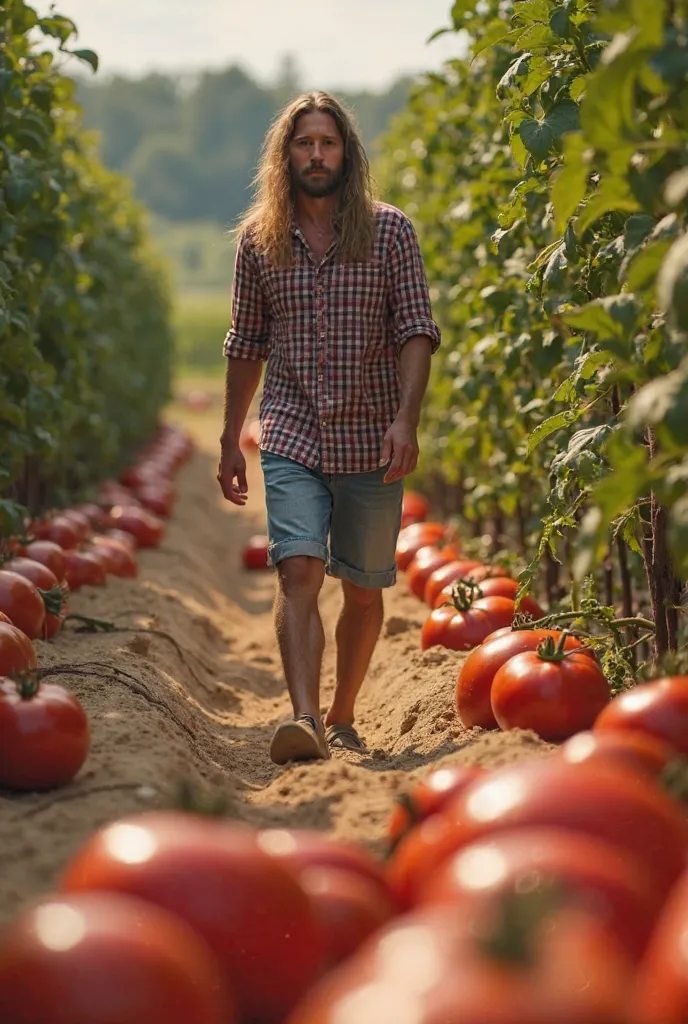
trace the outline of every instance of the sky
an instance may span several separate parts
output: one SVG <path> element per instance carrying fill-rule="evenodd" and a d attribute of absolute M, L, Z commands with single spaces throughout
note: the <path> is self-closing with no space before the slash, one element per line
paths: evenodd
<path fill-rule="evenodd" d="M 438 69 L 444 60 L 461 53 L 460 40 L 453 32 L 427 45 L 426 40 L 435 30 L 448 25 L 451 0 L 57 0 L 56 10 L 74 20 L 79 29 L 78 45 L 96 50 L 101 60 L 100 76 L 118 73 L 137 75 L 153 70 L 181 72 L 223 68 L 237 62 L 262 83 L 273 80 L 285 55 L 294 55 L 304 87 L 384 89 L 397 75 Z M 34 0 L 33 5 L 41 15 L 49 12 L 51 0 Z"/>

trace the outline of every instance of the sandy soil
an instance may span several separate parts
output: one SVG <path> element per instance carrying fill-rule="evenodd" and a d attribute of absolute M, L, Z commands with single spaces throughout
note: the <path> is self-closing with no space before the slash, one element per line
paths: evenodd
<path fill-rule="evenodd" d="M 88 711 L 92 726 L 92 752 L 75 782 L 62 790 L 45 795 L 0 795 L 0 920 L 6 920 L 33 897 L 50 889 L 70 854 L 96 827 L 118 816 L 146 808 L 170 806 L 189 790 L 198 797 L 224 800 L 227 814 L 255 823 L 313 827 L 360 841 L 380 852 L 393 794 L 442 761 L 472 762 L 490 766 L 548 752 L 549 747 L 532 734 L 466 732 L 455 717 L 453 694 L 460 654 L 436 650 L 420 653 L 418 636 L 425 609 L 407 592 L 403 578 L 386 596 L 386 622 L 359 705 L 358 724 L 370 747 L 369 757 L 340 753 L 330 762 L 279 769 L 268 760 L 268 737 L 289 708 L 272 629 L 273 572 L 244 572 L 239 558 L 247 536 L 264 530 L 262 480 L 257 456 L 249 458 L 250 502 L 242 511 L 225 504 L 215 481 L 219 402 L 207 412 L 193 416 L 173 407 L 170 418 L 187 422 L 198 443 L 198 451 L 177 478 L 179 499 L 162 547 L 141 555 L 141 575 L 135 582 L 110 578 L 105 588 L 85 588 L 72 596 L 70 610 L 114 622 L 123 632 L 85 635 L 67 628 L 50 643 L 37 643 L 39 665 L 55 667 L 55 680 L 73 689 Z M 332 685 L 334 660 L 333 634 L 340 603 L 339 585 L 328 579 L 320 602 L 329 639 L 323 674 L 323 704 Z"/>

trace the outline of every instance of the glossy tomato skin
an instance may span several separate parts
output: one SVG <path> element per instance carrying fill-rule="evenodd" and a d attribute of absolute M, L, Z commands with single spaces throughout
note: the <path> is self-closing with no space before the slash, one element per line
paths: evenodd
<path fill-rule="evenodd" d="M 24 557 L 45 565 L 55 576 L 60 583 L 64 580 L 66 564 L 63 549 L 53 541 L 43 540 L 38 540 L 29 543 L 23 550 Z"/>
<path fill-rule="evenodd" d="M 645 684 L 639 684 L 616 696 L 601 713 L 594 727 L 595 731 L 603 731 L 619 729 L 630 729 L 645 732 L 669 743 L 683 756 L 688 756 L 688 676 L 673 676 L 661 678 Z"/>
<path fill-rule="evenodd" d="M 242 563 L 245 569 L 253 570 L 258 569 L 265 569 L 269 568 L 268 558 L 269 538 L 263 535 L 256 535 L 250 537 L 242 552 Z"/>
<path fill-rule="evenodd" d="M 662 903 L 660 893 L 652 887 L 633 856 L 597 838 L 568 831 L 544 828 L 515 829 L 469 844 L 447 859 L 424 883 L 419 894 L 419 906 L 450 905 L 462 914 L 483 905 L 488 909 L 505 895 L 526 891 L 537 883 L 553 883 L 565 886 L 570 900 L 606 923 L 632 960 L 638 961 L 644 952 Z"/>
<path fill-rule="evenodd" d="M 672 891 L 659 916 L 632 993 L 633 1024 L 683 1024 L 688 1018 L 688 873 L 684 873 Z"/>
<path fill-rule="evenodd" d="M 58 515 L 36 525 L 35 532 L 38 539 L 52 541 L 65 550 L 76 547 L 84 530 L 72 519 L 63 515 Z"/>
<path fill-rule="evenodd" d="M 8 680 L 1 680 L 0 685 L 0 785 L 23 791 L 46 790 L 63 786 L 71 782 L 86 760 L 90 746 L 90 727 L 85 711 L 75 696 L 58 684 L 40 683 L 34 696 L 22 697 L 16 685 Z"/>
<path fill-rule="evenodd" d="M 492 575 L 481 579 L 477 571 L 470 571 L 467 576 L 480 584 L 480 596 L 487 597 L 500 596 L 509 598 L 515 601 L 519 586 L 517 581 L 506 575 Z M 527 613 L 537 620 L 543 617 L 545 613 L 536 601 L 529 595 L 524 595 L 519 604 L 518 613 Z M 445 599 L 442 595 L 435 600 Z"/>
<path fill-rule="evenodd" d="M 20 575 L 3 569 L 0 573 L 0 608 L 10 619 L 14 625 L 27 635 L 31 639 L 43 637 L 45 632 L 45 622 L 46 614 L 44 602 L 37 588 L 31 581 Z"/>
<path fill-rule="evenodd" d="M 478 766 L 469 764 L 463 765 L 455 764 L 434 770 L 408 792 L 397 797 L 387 828 L 387 836 L 391 846 L 395 845 L 414 827 L 434 814 L 439 813 L 446 804 L 460 793 L 471 783 L 485 774 L 485 769 Z"/>
<path fill-rule="evenodd" d="M 115 523 L 117 528 L 133 535 L 138 547 L 145 548 L 158 547 L 165 535 L 165 524 L 161 518 L 144 508 L 133 506 L 115 506 L 111 509 L 110 514 Z"/>
<path fill-rule="evenodd" d="M 552 630 L 512 630 L 507 627 L 488 636 L 480 646 L 470 654 L 461 667 L 457 678 L 456 699 L 458 715 L 465 728 L 480 727 L 486 729 L 498 728 L 491 704 L 491 690 L 495 674 L 504 664 L 517 654 L 527 651 L 534 651 L 546 638 L 558 639 L 562 633 Z M 565 642 L 565 651 L 581 648 L 583 644 L 571 635 Z"/>
<path fill-rule="evenodd" d="M 36 668 L 37 663 L 35 650 L 27 635 L 10 622 L 8 617 L 6 622 L 3 615 L 3 619 L 0 623 L 0 677 L 7 677 Z"/>
<path fill-rule="evenodd" d="M 496 597 L 492 598 L 481 598 L 473 602 L 468 610 L 463 612 L 451 607 L 445 607 L 433 610 L 421 629 L 421 647 L 423 651 L 435 646 L 442 646 L 451 650 L 468 651 L 482 643 L 487 635 L 497 628 L 511 622 L 515 612 L 514 602 L 507 598 Z"/>
<path fill-rule="evenodd" d="M 669 744 L 648 733 L 626 729 L 596 731 L 592 730 L 582 731 L 573 736 L 560 747 L 559 753 L 562 758 L 572 764 L 596 763 L 612 761 L 635 771 L 641 772 L 653 779 L 657 778 L 677 755 L 675 749 Z"/>
<path fill-rule="evenodd" d="M 124 578 L 132 578 L 138 576 L 138 563 L 130 545 L 111 537 L 95 535 L 93 539 L 93 548 L 101 548 L 107 552 L 107 571 L 113 575 Z"/>
<path fill-rule="evenodd" d="M 483 565 L 479 561 L 467 559 L 456 559 L 442 565 L 431 573 L 426 583 L 423 595 L 424 602 L 432 608 L 438 607 L 442 604 L 451 599 L 453 585 L 462 578 L 467 576 L 471 571 Z M 438 598 L 443 594 L 441 602 Z"/>
<path fill-rule="evenodd" d="M 84 586 L 102 586 L 106 584 L 107 576 L 105 566 L 99 558 L 88 552 L 75 549 L 65 552 L 66 564 L 65 576 L 70 589 L 74 591 Z"/>
<path fill-rule="evenodd" d="M 423 601 L 427 582 L 434 571 L 447 564 L 458 559 L 458 553 L 452 545 L 443 545 L 442 547 L 428 546 L 421 548 L 417 551 L 407 569 L 407 580 L 409 589 L 419 600 Z"/>
<path fill-rule="evenodd" d="M 49 897 L 20 914 L 6 929 L 0 941 L 0 1020 L 17 1024 L 33 1024 L 44 1021 L 53 1024 L 140 1024 L 147 1020 L 151 1024 L 234 1024 L 236 1017 L 219 968 L 210 951 L 191 929 L 175 916 L 141 900 L 116 894 L 81 894 L 68 897 Z"/>
<path fill-rule="evenodd" d="M 424 522 L 409 525 L 401 528 L 397 541 L 395 556 L 397 567 L 400 571 L 406 571 L 418 550 L 422 547 L 437 544 L 447 537 L 448 531 L 444 524 L 436 522 Z"/>
<path fill-rule="evenodd" d="M 292 872 L 262 851 L 250 827 L 222 823 L 190 814 L 160 811 L 131 816 L 108 825 L 90 837 L 67 866 L 60 885 L 61 892 L 114 891 L 136 895 L 177 914 L 199 933 L 217 956 L 229 989 L 236 995 L 239 1019 L 264 1024 L 280 1021 L 317 977 L 322 963 L 318 926 L 309 900 Z"/>
<path fill-rule="evenodd" d="M 531 759 L 491 772 L 487 779 L 476 781 L 438 815 L 421 824 L 401 842 L 389 864 L 389 879 L 403 905 L 413 904 L 424 880 L 451 854 L 477 839 L 510 829 L 529 827 L 552 827 L 593 836 L 624 849 L 637 858 L 649 881 L 664 898 L 683 870 L 688 846 L 688 824 L 677 803 L 652 782 L 641 775 L 612 764 L 572 765 L 557 757 Z"/>
<path fill-rule="evenodd" d="M 27 579 L 42 591 L 57 593 L 56 609 L 59 601 L 59 611 L 49 612 L 47 606 L 43 639 L 51 639 L 59 629 L 65 613 L 66 599 L 66 593 L 60 594 L 59 589 L 60 585 L 57 577 L 48 567 L 41 563 L 25 557 L 17 557 L 5 563 L 5 568 L 9 571 L 15 572 Z"/>
<path fill-rule="evenodd" d="M 421 522 L 426 520 L 429 513 L 429 503 L 425 497 L 417 492 L 410 490 L 405 490 L 402 499 L 402 524 L 407 525 L 416 522 Z"/>
<path fill-rule="evenodd" d="M 573 652 L 557 662 L 543 660 L 538 653 L 530 651 L 516 655 L 499 669 L 494 678 L 491 691 L 491 705 L 497 724 L 504 730 L 519 728 L 533 731 L 547 741 L 556 742 L 566 739 L 581 731 L 592 727 L 598 715 L 611 699 L 608 681 L 596 663 L 586 655 Z"/>

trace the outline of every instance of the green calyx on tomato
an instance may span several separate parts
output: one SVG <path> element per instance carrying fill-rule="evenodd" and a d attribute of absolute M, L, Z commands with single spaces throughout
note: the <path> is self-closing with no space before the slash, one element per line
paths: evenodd
<path fill-rule="evenodd" d="M 67 599 L 68 587 L 58 585 L 53 587 L 49 590 L 45 590 L 38 587 L 38 591 L 44 601 L 46 612 L 50 615 L 61 616 L 63 610 Z"/>
<path fill-rule="evenodd" d="M 554 636 L 547 636 L 537 648 L 537 655 L 543 661 L 554 663 L 560 663 L 567 657 L 574 653 L 580 653 L 579 649 L 567 650 L 565 649 L 567 638 L 572 635 L 567 630 L 563 630 L 559 638 L 555 640 Z"/>
<path fill-rule="evenodd" d="M 38 693 L 41 683 L 38 673 L 34 670 L 30 670 L 18 673 L 9 677 L 11 683 L 13 683 L 21 699 L 27 701 L 33 699 Z"/>
<path fill-rule="evenodd" d="M 453 584 L 451 594 L 451 599 L 443 604 L 443 606 L 450 606 L 461 612 L 468 611 L 476 600 L 482 596 L 479 584 L 467 578 L 462 578 Z"/>
<path fill-rule="evenodd" d="M 565 885 L 559 880 L 541 880 L 529 891 L 509 891 L 501 895 L 496 904 L 496 913 L 478 939 L 479 948 L 487 958 L 514 965 L 530 966 L 536 962 L 535 944 L 538 927 L 545 919 L 562 907 L 565 901 Z"/>

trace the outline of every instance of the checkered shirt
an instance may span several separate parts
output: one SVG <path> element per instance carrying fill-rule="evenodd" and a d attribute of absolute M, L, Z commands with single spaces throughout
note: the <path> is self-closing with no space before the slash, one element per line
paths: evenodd
<path fill-rule="evenodd" d="M 237 249 L 232 298 L 232 323 L 224 343 L 224 355 L 233 359 L 268 360 L 260 405 L 261 448 L 327 473 L 366 473 L 379 467 L 384 435 L 396 415 L 400 399 L 399 356 L 404 342 L 417 335 L 429 336 L 433 353 L 440 345 L 440 332 L 432 317 L 427 281 L 416 233 L 409 219 L 398 208 L 376 203 L 377 234 L 371 261 L 348 263 L 338 261 L 336 240 L 319 264 L 296 222 L 292 230 L 292 265 L 285 269 L 272 267 L 267 258 L 257 253 L 245 234 Z"/>

